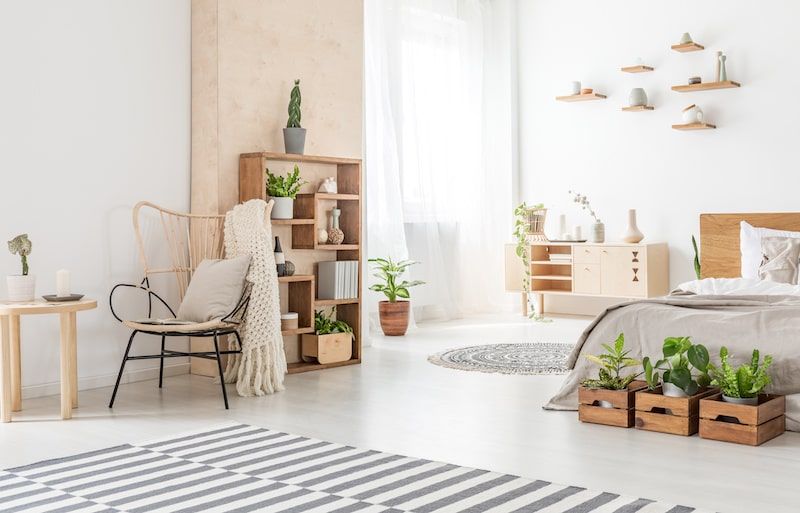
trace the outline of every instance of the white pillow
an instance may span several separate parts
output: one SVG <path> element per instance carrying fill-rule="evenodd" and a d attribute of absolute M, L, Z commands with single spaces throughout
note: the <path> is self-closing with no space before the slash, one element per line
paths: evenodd
<path fill-rule="evenodd" d="M 244 255 L 230 259 L 214 260 L 203 260 L 194 272 L 182 302 L 177 313 L 177 319 L 186 321 L 204 322 L 225 317 L 235 309 L 242 295 L 251 259 L 251 255 Z"/>
<path fill-rule="evenodd" d="M 751 279 L 759 279 L 759 269 L 762 259 L 762 250 L 761 239 L 765 237 L 773 237 L 800 238 L 800 232 L 787 231 L 758 227 L 754 227 L 745 221 L 741 221 L 740 226 L 741 277 Z"/>

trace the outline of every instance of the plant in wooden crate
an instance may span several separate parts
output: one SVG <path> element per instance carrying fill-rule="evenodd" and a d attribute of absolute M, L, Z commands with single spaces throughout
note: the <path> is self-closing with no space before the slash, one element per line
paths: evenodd
<path fill-rule="evenodd" d="M 300 174 L 299 166 L 295 165 L 293 171 L 284 176 L 275 175 L 271 173 L 269 169 L 266 169 L 267 179 L 267 194 L 274 202 L 273 208 L 271 214 L 272 219 L 293 219 L 293 205 L 300 188 L 308 182 L 301 179 Z"/>
<path fill-rule="evenodd" d="M 349 360 L 352 356 L 352 342 L 355 338 L 353 328 L 344 321 L 335 319 L 335 306 L 328 315 L 323 311 L 315 311 L 314 324 L 315 333 L 312 335 L 304 334 L 301 341 L 303 357 L 315 358 L 321 364 L 330 364 Z"/>
<path fill-rule="evenodd" d="M 587 379 L 582 382 L 578 391 L 579 401 L 579 421 L 623 427 L 632 427 L 634 422 L 634 393 L 647 387 L 645 382 L 635 380 L 641 373 L 629 373 L 623 376 L 623 370 L 641 366 L 641 362 L 628 356 L 630 352 L 624 348 L 624 334 L 620 333 L 612 346 L 608 344 L 602 344 L 606 352 L 599 355 L 585 355 L 586 358 L 599 365 L 597 379 Z"/>
<path fill-rule="evenodd" d="M 401 336 L 405 334 L 408 326 L 410 302 L 401 299 L 410 299 L 409 288 L 424 284 L 421 280 L 402 280 L 402 276 L 410 266 L 419 263 L 411 260 L 406 260 L 394 262 L 391 257 L 387 258 L 374 258 L 369 260 L 376 272 L 372 275 L 382 282 L 371 285 L 370 290 L 383 293 L 388 300 L 379 302 L 379 315 L 381 327 L 386 336 Z"/>
<path fill-rule="evenodd" d="M 635 424 L 638 429 L 642 429 L 687 436 L 697 433 L 699 422 L 699 403 L 701 399 L 716 392 L 714 388 L 708 388 L 711 379 L 708 374 L 709 356 L 707 349 L 699 344 L 693 344 L 690 337 L 669 337 L 664 340 L 662 348 L 663 358 L 654 363 L 648 356 L 642 360 L 648 389 L 636 393 L 636 413 Z"/>
<path fill-rule="evenodd" d="M 772 363 L 772 356 L 766 355 L 761 363 L 759 350 L 753 350 L 750 362 L 735 368 L 728 363 L 729 353 L 726 347 L 720 349 L 720 366 L 710 364 L 709 369 L 712 380 L 712 384 L 720 388 L 721 392 L 700 401 L 700 437 L 751 445 L 758 445 L 783 433 L 785 429 L 785 400 L 783 396 L 762 394 L 771 381 L 768 370 Z"/>
<path fill-rule="evenodd" d="M 301 94 L 299 86 L 300 80 L 296 78 L 290 94 L 290 100 L 288 106 L 288 119 L 286 128 L 283 129 L 286 154 L 303 154 L 306 134 L 306 129 L 301 127 Z"/>
<path fill-rule="evenodd" d="M 522 284 L 522 291 L 525 296 L 528 303 L 529 318 L 538 322 L 551 322 L 551 319 L 547 319 L 543 313 L 537 313 L 535 306 L 531 299 L 530 290 L 531 276 L 529 235 L 530 229 L 530 223 L 528 218 L 528 214 L 531 209 L 541 209 L 544 207 L 541 203 L 531 207 L 524 202 L 515 208 L 514 212 L 515 218 L 513 233 L 515 241 L 515 253 L 521 260 L 524 274 Z"/>
<path fill-rule="evenodd" d="M 8 299 L 11 301 L 33 301 L 35 297 L 35 276 L 29 274 L 28 256 L 32 250 L 32 243 L 29 239 L 27 234 L 21 234 L 8 241 L 8 248 L 12 255 L 19 255 L 21 262 L 21 275 L 7 275 Z"/>

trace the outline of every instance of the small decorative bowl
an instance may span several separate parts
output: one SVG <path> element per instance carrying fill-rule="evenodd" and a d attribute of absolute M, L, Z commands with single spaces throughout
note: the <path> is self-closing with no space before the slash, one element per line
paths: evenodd
<path fill-rule="evenodd" d="M 83 298 L 85 296 L 82 294 L 72 294 L 68 296 L 60 296 L 53 294 L 49 295 L 43 295 L 42 298 L 49 302 L 64 302 L 77 301 Z"/>
<path fill-rule="evenodd" d="M 593 91 L 593 89 L 591 88 L 584 88 L 580 90 L 581 94 L 591 94 Z"/>

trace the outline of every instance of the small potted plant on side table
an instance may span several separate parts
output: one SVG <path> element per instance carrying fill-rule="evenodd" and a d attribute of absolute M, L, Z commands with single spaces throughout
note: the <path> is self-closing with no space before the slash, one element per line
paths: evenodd
<path fill-rule="evenodd" d="M 409 321 L 410 297 L 409 288 L 423 284 L 425 282 L 417 280 L 409 281 L 399 279 L 406 269 L 417 262 L 409 260 L 394 262 L 390 257 L 386 259 L 377 258 L 369 259 L 376 273 L 372 275 L 383 282 L 371 286 L 370 290 L 383 293 L 388 300 L 379 302 L 379 317 L 382 330 L 386 336 L 404 336 L 407 330 Z"/>
<path fill-rule="evenodd" d="M 636 393 L 636 408 L 635 428 L 640 429 L 690 436 L 698 432 L 699 421 L 699 400 L 715 393 L 717 389 L 707 388 L 711 381 L 708 374 L 709 354 L 705 346 L 692 343 L 690 337 L 669 337 L 664 340 L 662 348 L 663 358 L 654 363 L 647 357 L 643 358 L 643 363 L 648 389 Z"/>
<path fill-rule="evenodd" d="M 785 432 L 785 396 L 763 394 L 764 389 L 772 382 L 768 372 L 773 357 L 766 355 L 762 364 L 758 349 L 753 350 L 750 362 L 735 368 L 728 363 L 729 353 L 726 347 L 720 349 L 720 366 L 709 365 L 709 372 L 712 378 L 711 384 L 720 387 L 720 393 L 700 400 L 700 424 L 699 433 L 702 438 L 752 445 L 759 445 Z"/>
<path fill-rule="evenodd" d="M 271 219 L 292 219 L 294 201 L 301 187 L 308 182 L 301 179 L 299 173 L 299 167 L 295 165 L 293 171 L 285 177 L 272 174 L 268 169 L 266 170 L 267 176 L 267 193 L 270 199 L 274 200 L 274 205 L 271 214 Z"/>
<path fill-rule="evenodd" d="M 344 321 L 334 319 L 335 307 L 328 316 L 322 311 L 315 312 L 314 327 L 316 332 L 312 335 L 308 334 L 301 335 L 302 356 L 314 358 L 321 364 L 337 363 L 350 360 L 352 356 L 352 342 L 354 338 L 353 328 Z"/>
<path fill-rule="evenodd" d="M 22 274 L 18 275 L 8 275 L 7 279 L 8 297 L 9 301 L 20 302 L 33 301 L 35 297 L 35 276 L 29 274 L 29 269 L 27 257 L 30 255 L 32 248 L 32 243 L 29 239 L 27 234 L 21 234 L 8 241 L 8 249 L 12 254 L 20 256 Z"/>
<path fill-rule="evenodd" d="M 628 356 L 630 351 L 624 349 L 624 334 L 620 333 L 613 345 L 603 344 L 606 353 L 598 355 L 585 355 L 587 359 L 591 360 L 600 366 L 597 379 L 585 379 L 578 390 L 579 406 L 579 421 L 628 428 L 634 426 L 634 400 L 636 392 L 647 387 L 646 382 L 635 380 L 642 373 L 621 375 L 622 370 L 640 366 L 641 362 Z"/>

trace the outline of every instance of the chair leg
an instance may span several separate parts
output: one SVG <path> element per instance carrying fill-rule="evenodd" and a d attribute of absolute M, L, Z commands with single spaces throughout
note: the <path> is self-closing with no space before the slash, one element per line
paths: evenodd
<path fill-rule="evenodd" d="M 161 340 L 161 356 L 160 361 L 159 378 L 159 382 L 158 387 L 162 389 L 163 381 L 164 360 L 165 342 L 165 335 L 162 335 Z"/>
<path fill-rule="evenodd" d="M 221 361 L 221 356 L 219 350 L 218 337 L 216 333 L 214 335 L 214 344 L 220 380 L 224 402 L 225 408 L 226 410 L 229 409 L 226 388 L 224 380 L 224 374 Z"/>
<path fill-rule="evenodd" d="M 116 382 L 109 404 L 109 408 L 113 408 L 113 406 L 125 365 L 128 359 L 129 354 L 134 338 L 138 331 L 134 330 L 131 335 L 120 367 Z"/>
<path fill-rule="evenodd" d="M 238 348 L 239 346 L 239 351 L 241 351 L 243 350 L 241 338 L 237 330 L 233 332 L 237 340 Z"/>

